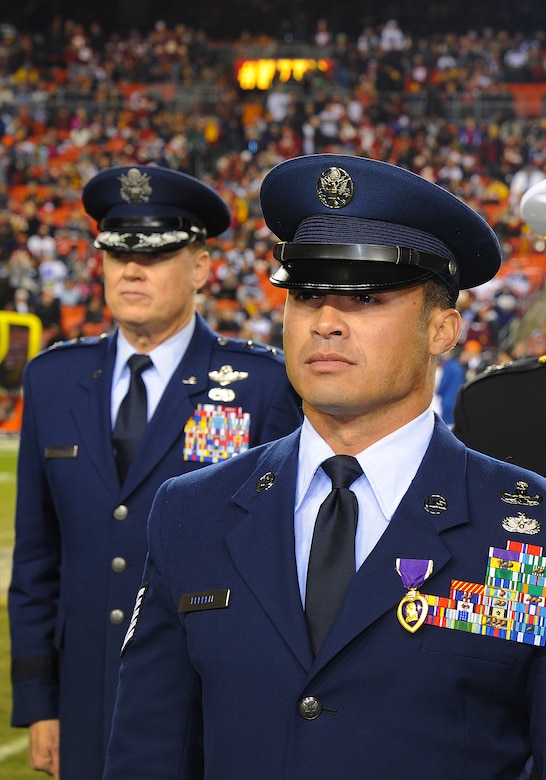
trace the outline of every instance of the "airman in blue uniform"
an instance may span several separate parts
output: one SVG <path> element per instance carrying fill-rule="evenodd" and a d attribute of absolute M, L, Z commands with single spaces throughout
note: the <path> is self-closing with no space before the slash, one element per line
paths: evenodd
<path fill-rule="evenodd" d="M 304 421 L 300 430 L 218 466 L 169 480 L 158 492 L 149 520 L 149 555 L 126 640 L 104 780 L 214 780 L 377 779 L 511 780 L 527 777 L 532 756 L 540 778 L 546 778 L 546 651 L 543 621 L 546 598 L 546 479 L 536 474 L 468 450 L 431 410 L 437 359 L 456 344 L 462 323 L 454 304 L 460 287 L 473 287 L 491 278 L 499 268 L 502 253 L 492 229 L 457 197 L 414 174 L 379 161 L 345 155 L 311 155 L 281 162 L 265 177 L 260 198 L 267 223 L 281 240 L 275 251 L 280 264 L 271 281 L 286 289 L 284 344 L 287 373 L 303 401 Z"/>

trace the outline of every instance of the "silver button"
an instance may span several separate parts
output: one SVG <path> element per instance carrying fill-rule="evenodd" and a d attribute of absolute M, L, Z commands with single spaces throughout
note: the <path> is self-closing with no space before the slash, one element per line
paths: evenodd
<path fill-rule="evenodd" d="M 129 511 L 127 506 L 123 505 L 118 505 L 114 510 L 113 514 L 115 519 L 120 520 L 124 520 L 127 518 Z"/>
<path fill-rule="evenodd" d="M 110 620 L 114 625 L 118 625 L 122 623 L 125 617 L 124 612 L 120 609 L 115 609 L 110 612 Z"/>
<path fill-rule="evenodd" d="M 125 559 L 121 557 L 116 557 L 112 560 L 111 564 L 113 571 L 118 573 L 122 572 L 126 569 L 127 563 Z"/>
<path fill-rule="evenodd" d="M 314 697 L 305 697 L 300 701 L 298 709 L 301 716 L 307 720 L 314 720 L 321 714 L 322 708 L 320 701 Z"/>

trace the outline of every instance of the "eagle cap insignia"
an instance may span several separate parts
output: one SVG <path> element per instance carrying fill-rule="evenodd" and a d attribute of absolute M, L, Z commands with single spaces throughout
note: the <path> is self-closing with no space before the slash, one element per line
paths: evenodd
<path fill-rule="evenodd" d="M 242 371 L 234 370 L 231 365 L 224 365 L 217 371 L 211 371 L 208 375 L 209 379 L 216 382 L 223 387 L 227 386 L 234 382 L 243 380 L 248 378 L 248 372 Z"/>
<path fill-rule="evenodd" d="M 138 168 L 130 168 L 126 174 L 122 174 L 118 178 L 121 183 L 120 194 L 121 198 L 128 203 L 136 204 L 141 203 L 148 203 L 153 190 L 150 184 L 150 176 L 146 173 L 141 172 Z"/>
<path fill-rule="evenodd" d="M 333 209 L 338 209 L 347 206 L 354 194 L 354 184 L 349 174 L 344 169 L 334 166 L 322 171 L 317 181 L 316 190 L 319 201 L 328 208 Z"/>

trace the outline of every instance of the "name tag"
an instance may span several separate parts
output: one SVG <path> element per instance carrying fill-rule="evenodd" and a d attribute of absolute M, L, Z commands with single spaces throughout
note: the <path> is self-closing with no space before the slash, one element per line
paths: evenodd
<path fill-rule="evenodd" d="M 231 592 L 230 589 L 215 590 L 192 593 L 182 594 L 180 598 L 178 612 L 189 612 L 216 609 L 222 609 L 228 607 Z"/>
<path fill-rule="evenodd" d="M 58 446 L 54 446 L 50 445 L 45 447 L 44 453 L 46 459 L 69 459 L 76 458 L 78 454 L 78 445 Z"/>

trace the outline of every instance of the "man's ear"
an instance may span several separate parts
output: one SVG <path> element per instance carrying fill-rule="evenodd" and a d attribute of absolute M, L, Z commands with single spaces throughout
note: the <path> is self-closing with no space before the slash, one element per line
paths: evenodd
<path fill-rule="evenodd" d="M 194 289 L 196 292 L 204 287 L 208 279 L 211 264 L 209 250 L 203 249 L 196 252 L 194 259 L 194 269 L 193 273 Z"/>
<path fill-rule="evenodd" d="M 450 350 L 457 344 L 461 332 L 462 322 L 460 313 L 455 308 L 443 309 L 436 308 L 432 311 L 429 324 L 430 330 L 430 353 L 437 356 Z"/>

